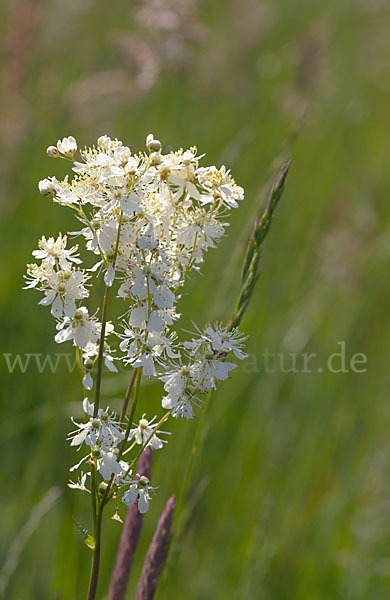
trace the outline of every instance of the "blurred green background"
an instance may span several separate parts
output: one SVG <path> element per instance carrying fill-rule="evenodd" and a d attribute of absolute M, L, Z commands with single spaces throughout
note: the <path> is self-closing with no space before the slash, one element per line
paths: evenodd
<path fill-rule="evenodd" d="M 37 181 L 48 175 L 64 176 L 66 165 L 47 159 L 44 148 L 66 135 L 75 135 L 81 147 L 105 132 L 139 150 L 147 133 L 152 132 L 169 148 L 196 144 L 207 156 L 205 164 L 226 164 L 246 191 L 246 199 L 232 216 L 229 234 L 218 251 L 209 252 L 202 276 L 193 275 L 180 304 L 183 329 L 192 321 L 229 319 L 238 290 L 240 266 L 251 225 L 264 200 L 261 191 L 297 131 L 288 183 L 265 247 L 260 282 L 240 328 L 249 334 L 250 358 L 214 396 L 190 484 L 186 535 L 159 599 L 381 600 L 390 597 L 390 528 L 389 281 L 390 232 L 389 105 L 390 13 L 386 0 L 330 0 L 325 3 L 301 0 L 145 0 L 136 2 L 5 0 L 0 7 L 2 36 L 1 153 L 1 420 L 0 594 L 12 600 L 39 599 L 73 600 L 85 598 L 91 556 L 74 529 L 72 515 L 89 527 L 89 499 L 65 486 L 74 455 L 65 441 L 71 414 L 79 414 L 79 382 L 62 361 L 53 374 L 48 367 L 41 373 L 32 359 L 23 373 L 17 365 L 10 373 L 4 355 L 71 352 L 71 348 L 54 344 L 54 322 L 47 309 L 37 305 L 39 294 L 22 292 L 22 276 L 39 237 L 77 228 L 70 212 L 38 195 Z M 142 560 L 164 503 L 180 487 L 197 422 L 172 423 L 174 433 L 166 449 L 155 458 L 153 483 L 160 488 L 145 522 L 128 598 L 132 596 Z M 121 526 L 107 517 L 104 528 L 100 599 L 106 592 Z M 287 368 L 290 353 L 315 353 L 312 372 L 286 373 L 279 363 L 266 370 L 262 354 L 283 352 Z M 103 397 L 118 406 L 129 376 L 122 369 L 120 375 L 105 377 Z M 162 389 L 154 385 L 143 388 L 141 407 L 151 415 L 158 409 Z M 325 367 L 328 357 L 339 350 L 344 341 L 348 372 L 332 373 Z M 366 372 L 354 373 L 348 367 L 353 354 L 363 352 L 367 359 Z"/>

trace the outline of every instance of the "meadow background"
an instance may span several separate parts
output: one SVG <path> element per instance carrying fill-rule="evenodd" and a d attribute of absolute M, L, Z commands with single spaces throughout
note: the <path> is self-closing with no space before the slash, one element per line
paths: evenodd
<path fill-rule="evenodd" d="M 0 7 L 2 36 L 0 116 L 1 229 L 0 300 L 1 344 L 1 419 L 0 596 L 12 600 L 77 600 L 85 597 L 91 556 L 74 529 L 72 515 L 88 526 L 89 504 L 86 497 L 64 486 L 75 455 L 64 440 L 70 428 L 69 416 L 79 410 L 79 382 L 62 361 L 54 374 L 47 367 L 41 375 L 33 360 L 25 372 L 8 370 L 4 354 L 71 352 L 70 346 L 54 344 L 54 323 L 47 309 L 37 305 L 39 294 L 22 292 L 23 274 L 39 237 L 76 228 L 71 213 L 39 195 L 36 182 L 47 175 L 63 176 L 66 165 L 46 158 L 45 147 L 66 135 L 74 135 L 82 147 L 105 133 L 143 149 L 146 133 L 153 132 L 168 148 L 192 145 L 207 153 L 206 164 L 226 164 L 246 191 L 246 201 L 232 214 L 231 227 L 219 250 L 209 253 L 202 276 L 193 275 L 180 304 L 185 329 L 194 317 L 198 322 L 229 318 L 238 292 L 240 266 L 252 222 L 264 202 L 264 186 L 289 151 L 293 158 L 288 183 L 262 256 L 263 271 L 241 328 L 249 334 L 248 351 L 258 359 L 242 365 L 214 396 L 190 484 L 186 535 L 158 600 L 253 600 L 344 600 L 388 598 L 390 586 L 390 530 L 389 279 L 390 233 L 389 103 L 390 13 L 386 0 L 330 0 L 325 3 L 302 0 L 157 0 L 105 2 L 101 0 L 5 0 Z M 162 507 L 169 495 L 180 488 L 197 422 L 179 422 L 165 451 L 154 458 L 154 484 L 161 487 L 145 520 L 129 598 Z M 273 353 L 296 353 L 316 353 L 313 373 L 266 372 L 261 356 L 267 348 Z M 344 340 L 347 358 L 358 352 L 367 356 L 365 373 L 317 371 Z M 105 596 L 120 531 L 118 522 L 106 519 L 99 599 Z M 128 380 L 124 369 L 117 377 L 106 376 L 103 397 L 121 400 Z M 144 389 L 140 406 L 150 414 L 159 407 L 160 387 L 149 386 Z"/>

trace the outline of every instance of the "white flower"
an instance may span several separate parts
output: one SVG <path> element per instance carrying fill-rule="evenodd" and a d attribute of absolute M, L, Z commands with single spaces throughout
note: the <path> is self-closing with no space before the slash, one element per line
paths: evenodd
<path fill-rule="evenodd" d="M 203 332 L 198 329 L 199 337 L 191 339 L 191 342 L 184 342 L 184 346 L 196 355 L 202 347 L 204 352 L 212 352 L 218 355 L 227 355 L 231 350 L 237 359 L 241 360 L 247 357 L 242 348 L 247 337 L 242 335 L 238 329 L 234 329 L 229 331 L 227 326 L 223 327 L 222 324 L 217 323 L 213 326 L 207 325 Z"/>
<path fill-rule="evenodd" d="M 130 430 L 128 440 L 134 439 L 138 445 L 144 445 L 150 437 L 150 440 L 147 445 L 152 447 L 154 449 L 161 449 L 166 441 L 159 438 L 157 434 L 161 434 L 161 433 L 169 435 L 169 432 L 165 432 L 158 430 L 152 435 L 156 425 L 155 420 L 156 422 L 157 416 L 153 417 L 149 422 L 146 418 L 144 413 L 139 421 L 138 426 Z"/>
<path fill-rule="evenodd" d="M 61 140 L 57 140 L 57 147 L 58 151 L 66 157 L 69 158 L 73 158 L 73 157 L 77 150 L 77 143 L 74 137 L 72 136 L 67 136 L 69 137 L 65 137 Z"/>
<path fill-rule="evenodd" d="M 87 476 L 90 476 L 90 472 L 85 473 L 81 472 L 80 477 L 77 482 L 73 482 L 71 479 L 69 483 L 68 482 L 68 487 L 74 489 L 78 489 L 82 491 L 86 491 L 90 493 L 88 489 L 85 484 L 86 484 Z"/>
<path fill-rule="evenodd" d="M 119 463 L 116 455 L 114 452 L 101 450 L 100 452 L 100 456 L 97 460 L 97 468 L 101 476 L 106 480 L 110 480 L 112 475 L 116 475 L 117 476 L 123 473 L 123 464 Z"/>
<path fill-rule="evenodd" d="M 183 366 L 176 369 L 165 375 L 161 376 L 161 380 L 165 382 L 164 389 L 168 393 L 170 398 L 175 402 L 179 400 L 183 393 L 185 389 L 191 382 L 191 372 L 190 368 L 186 366 Z"/>
<path fill-rule="evenodd" d="M 75 345 L 84 349 L 90 344 L 96 343 L 99 338 L 101 326 L 97 321 L 89 316 L 88 311 L 85 307 L 80 307 L 75 312 L 73 317 L 65 317 L 62 322 L 58 323 L 57 328 L 58 332 L 55 337 L 55 341 L 58 343 L 62 343 L 66 341 L 73 340 Z M 106 327 L 106 332 L 109 333 L 112 329 L 108 323 Z"/>
<path fill-rule="evenodd" d="M 38 242 L 39 249 L 32 252 L 33 256 L 37 259 L 46 260 L 48 264 L 53 266 L 57 263 L 63 270 L 70 269 L 72 263 L 80 264 L 81 262 L 76 253 L 79 246 L 74 246 L 69 249 L 66 248 L 67 242 L 67 236 L 63 236 L 59 234 L 56 240 L 52 237 L 46 239 L 44 235 Z"/>
<path fill-rule="evenodd" d="M 93 448 L 98 444 L 101 449 L 106 452 L 110 452 L 124 439 L 124 434 L 115 420 L 115 412 L 110 416 L 108 413 L 108 409 L 105 411 L 100 407 L 97 414 L 94 418 L 94 404 L 89 403 L 86 397 L 83 402 L 83 407 L 84 411 L 89 418 L 87 422 L 78 423 L 72 419 L 72 422 L 77 426 L 76 430 L 70 433 L 68 439 L 72 440 L 70 446 L 79 446 L 84 443 Z"/>
<path fill-rule="evenodd" d="M 172 410 L 172 415 L 174 418 L 183 417 L 181 418 L 191 419 L 195 416 L 193 411 L 192 402 L 194 402 L 194 397 L 184 392 L 183 392 L 179 399 L 175 400 L 169 395 L 162 399 L 162 407 L 167 410 Z"/>
<path fill-rule="evenodd" d="M 57 189 L 58 189 L 59 183 L 55 177 L 50 177 L 52 178 L 46 178 L 42 180 L 39 181 L 38 186 L 39 191 L 41 195 L 50 195 L 56 193 Z"/>
<path fill-rule="evenodd" d="M 198 377 L 200 382 L 208 392 L 211 388 L 215 388 L 215 379 L 224 381 L 228 379 L 231 370 L 237 367 L 236 363 L 231 363 L 224 360 L 220 360 L 216 358 L 211 358 L 206 355 L 198 364 Z"/>
<path fill-rule="evenodd" d="M 91 373 L 94 367 L 94 365 L 99 353 L 99 344 L 95 341 L 88 341 L 87 345 L 83 349 L 82 357 L 85 374 L 82 380 L 82 384 L 87 391 L 91 390 L 93 386 L 93 379 Z M 117 373 L 118 369 L 115 365 L 115 358 L 111 354 L 111 350 L 106 341 L 104 348 L 103 357 L 105 366 L 113 373 Z M 113 332 L 113 327 L 111 323 L 106 323 L 106 333 L 107 335 Z M 98 334 L 100 338 L 100 323 L 98 329 Z"/>
<path fill-rule="evenodd" d="M 85 276 L 82 271 L 73 271 L 57 272 L 53 271 L 48 275 L 47 284 L 49 288 L 45 293 L 45 297 L 39 302 L 40 305 L 47 306 L 51 305 L 51 313 L 55 318 L 60 318 L 64 315 L 70 318 L 74 317 L 76 310 L 76 306 L 75 301 L 85 298 L 89 295 L 88 291 L 84 286 Z"/>
<path fill-rule="evenodd" d="M 215 201 L 221 201 L 230 208 L 234 208 L 238 207 L 237 200 L 242 200 L 244 196 L 244 192 L 243 188 L 237 185 L 231 176 L 229 171 L 223 166 L 219 170 L 214 166 L 210 167 L 202 167 L 197 169 L 196 174 L 199 184 L 205 189 L 206 194 L 200 197 L 201 204 L 211 203 Z"/>
<path fill-rule="evenodd" d="M 128 506 L 133 504 L 138 501 L 138 509 L 141 514 L 143 514 L 147 512 L 149 508 L 149 502 L 151 498 L 150 491 L 155 490 L 149 485 L 149 480 L 146 476 L 142 476 L 130 486 L 129 490 L 125 492 L 122 498 L 122 502 Z"/>

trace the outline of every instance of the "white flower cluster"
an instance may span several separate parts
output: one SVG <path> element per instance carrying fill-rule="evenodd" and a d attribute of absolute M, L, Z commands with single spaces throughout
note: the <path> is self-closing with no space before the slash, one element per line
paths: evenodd
<path fill-rule="evenodd" d="M 199 270 L 207 250 L 216 246 L 228 225 L 225 221 L 228 210 L 237 207 L 244 193 L 225 168 L 200 167 L 196 148 L 163 154 L 160 142 L 150 135 L 146 139 L 147 153 L 134 154 L 121 142 L 105 136 L 99 138 L 96 146 L 82 150 L 80 162 L 75 160 L 77 144 L 73 137 L 65 138 L 47 149 L 48 156 L 72 161 L 74 177 L 59 181 L 53 176 L 39 182 L 41 195 L 52 195 L 55 202 L 73 209 L 83 228 L 67 235 L 80 235 L 93 258 L 87 269 L 81 269 L 77 245 L 67 249 L 67 236 L 39 240 L 39 249 L 32 254 L 42 263 L 28 265 L 26 288 L 37 288 L 45 294 L 38 304 L 51 307 L 51 313 L 57 320 L 56 342 L 72 341 L 76 347 L 86 390 L 93 387 L 92 375 L 101 344 L 105 364 L 110 370 L 117 371 L 107 338 L 120 340 L 118 349 L 124 363 L 162 381 L 166 392 L 161 405 L 174 417 L 193 418 L 195 405 L 202 404 L 201 396 L 215 388 L 217 380 L 226 380 L 235 364 L 225 360 L 230 351 L 239 359 L 246 357 L 242 350 L 245 339 L 239 332 L 217 324 L 198 331 L 192 341 L 180 343 L 172 326 L 179 316 L 175 308 L 182 288 L 191 270 Z M 106 411 L 98 410 L 85 398 L 83 406 L 88 420 L 78 425 L 71 437 L 73 446 L 88 445 L 89 453 L 77 466 L 87 459 L 96 465 L 102 478 L 118 488 L 127 487 L 121 498 L 127 505 L 137 501 L 141 512 L 147 510 L 150 487 L 143 477 L 132 480 L 130 465 L 122 459 L 125 443 L 162 448 L 164 441 L 159 438 L 155 419 L 148 421 L 144 415 L 134 429 L 126 428 Z M 114 326 L 101 315 L 102 323 L 84 305 L 89 295 L 91 273 L 101 273 L 108 290 L 118 281 L 117 295 L 126 301 L 126 322 L 122 331 L 114 331 Z M 79 482 L 70 486 L 86 489 L 86 475 L 82 474 Z"/>

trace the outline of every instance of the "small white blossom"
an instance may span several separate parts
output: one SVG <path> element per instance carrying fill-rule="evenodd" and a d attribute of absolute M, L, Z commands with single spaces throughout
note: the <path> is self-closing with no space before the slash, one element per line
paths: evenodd
<path fill-rule="evenodd" d="M 161 449 L 166 441 L 159 438 L 157 434 L 161 434 L 161 433 L 169 435 L 169 432 L 165 432 L 158 430 L 152 435 L 156 425 L 157 416 L 154 417 L 149 421 L 145 418 L 146 414 L 143 414 L 141 419 L 136 427 L 130 430 L 129 437 L 128 439 L 132 441 L 133 437 L 137 444 L 141 445 L 145 444 L 149 440 L 147 446 L 150 446 L 154 449 Z"/>
<path fill-rule="evenodd" d="M 86 445 L 94 448 L 98 444 L 101 449 L 106 452 L 112 451 L 124 438 L 124 434 L 115 420 L 115 412 L 110 416 L 107 411 L 99 408 L 96 416 L 94 416 L 94 404 L 89 403 L 86 397 L 83 401 L 83 407 L 84 411 L 89 418 L 85 423 L 77 423 L 72 418 L 72 422 L 77 426 L 76 430 L 70 433 L 68 439 L 71 439 L 71 446 L 79 446 L 85 443 Z"/>
<path fill-rule="evenodd" d="M 81 348 L 86 348 L 90 344 L 96 343 L 100 336 L 101 325 L 95 320 L 89 316 L 88 311 L 85 307 L 81 307 L 74 311 L 73 317 L 65 317 L 57 326 L 58 332 L 54 339 L 58 343 L 62 343 L 66 341 L 73 340 L 75 345 Z M 107 323 L 106 330 L 107 335 L 113 328 Z"/>
<path fill-rule="evenodd" d="M 141 476 L 138 480 L 133 483 L 130 486 L 129 490 L 125 492 L 122 498 L 122 502 L 128 506 L 129 506 L 137 502 L 139 511 L 142 515 L 147 512 L 149 508 L 149 502 L 151 498 L 150 491 L 155 490 L 150 486 L 149 479 L 145 476 Z"/>
<path fill-rule="evenodd" d="M 41 195 L 50 195 L 56 193 L 57 189 L 58 189 L 59 183 L 54 176 L 50 178 L 46 178 L 42 180 L 39 181 L 38 186 L 39 191 Z"/>
<path fill-rule="evenodd" d="M 89 472 L 85 473 L 81 472 L 80 476 L 77 482 L 73 482 L 71 479 L 69 483 L 68 482 L 68 487 L 74 489 L 78 489 L 82 491 L 90 492 L 86 486 L 87 476 L 91 476 Z"/>
<path fill-rule="evenodd" d="M 74 137 L 72 136 L 67 136 L 69 137 L 65 137 L 61 140 L 58 140 L 57 144 L 57 148 L 59 152 L 68 158 L 73 158 L 73 157 L 77 150 L 77 143 Z"/>

